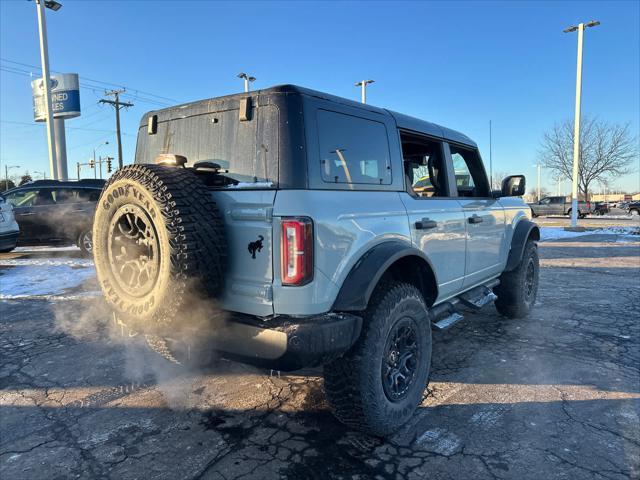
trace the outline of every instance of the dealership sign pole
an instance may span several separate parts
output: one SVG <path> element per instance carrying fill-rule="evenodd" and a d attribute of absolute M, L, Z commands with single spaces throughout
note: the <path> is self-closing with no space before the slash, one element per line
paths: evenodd
<path fill-rule="evenodd" d="M 65 119 L 73 118 L 80 116 L 80 105 L 79 82 L 78 74 L 72 73 L 50 75 L 48 83 L 50 90 L 51 109 L 55 133 L 55 146 L 54 150 L 56 161 L 57 180 L 68 180 L 65 132 Z M 48 117 L 46 109 L 46 100 L 43 94 L 46 92 L 44 79 L 44 78 L 32 81 L 32 89 L 34 108 L 34 118 L 35 122 L 45 121 Z"/>
<path fill-rule="evenodd" d="M 48 81 L 44 83 L 44 102 L 46 106 L 47 135 L 51 178 L 58 179 L 54 126 L 52 112 L 52 106 L 50 84 Z M 36 0 L 36 4 L 38 16 L 42 70 L 44 79 L 50 79 L 49 70 L 48 51 L 46 29 L 44 0 Z"/>

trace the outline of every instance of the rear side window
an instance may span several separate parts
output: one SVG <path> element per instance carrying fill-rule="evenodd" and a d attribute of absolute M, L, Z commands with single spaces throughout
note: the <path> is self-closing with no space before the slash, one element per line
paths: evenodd
<path fill-rule="evenodd" d="M 324 110 L 318 110 L 318 125 L 321 171 L 323 181 L 329 183 L 367 184 L 386 185 L 391 183 L 390 155 L 386 128 L 383 123 L 352 116 Z"/>
<path fill-rule="evenodd" d="M 78 198 L 80 202 L 97 202 L 100 196 L 101 190 L 93 189 L 82 189 L 78 191 Z"/>

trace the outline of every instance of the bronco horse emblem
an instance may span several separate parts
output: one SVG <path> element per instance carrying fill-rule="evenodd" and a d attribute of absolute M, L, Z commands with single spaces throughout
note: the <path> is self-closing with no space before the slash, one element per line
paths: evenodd
<path fill-rule="evenodd" d="M 248 244 L 248 250 L 251 254 L 253 259 L 257 258 L 256 257 L 256 252 L 260 252 L 262 250 L 264 237 L 261 235 L 259 235 L 257 240 Z"/>

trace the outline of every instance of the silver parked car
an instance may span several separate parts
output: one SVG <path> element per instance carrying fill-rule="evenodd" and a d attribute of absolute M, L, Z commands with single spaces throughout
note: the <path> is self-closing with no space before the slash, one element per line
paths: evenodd
<path fill-rule="evenodd" d="M 16 221 L 11 203 L 7 202 L 4 196 L 0 194 L 0 253 L 6 253 L 12 251 L 16 246 L 20 232 L 19 227 Z"/>
<path fill-rule="evenodd" d="M 525 317 L 534 306 L 538 283 L 537 227 L 531 220 L 531 211 L 520 197 L 525 191 L 524 176 L 506 177 L 499 192 L 492 192 L 476 143 L 459 132 L 408 116 L 296 86 L 289 85 L 192 103 L 145 114 L 139 127 L 135 164 L 116 171 L 103 190 L 95 214 L 93 232 L 95 268 L 105 296 L 122 326 L 160 340 L 155 347 L 182 362 L 206 361 L 213 349 L 233 359 L 283 370 L 323 365 L 327 397 L 338 419 L 355 428 L 381 435 L 392 433 L 411 417 L 421 399 L 429 378 L 432 344 L 431 327 L 445 329 L 462 318 L 461 306 L 476 310 L 495 300 L 497 311 L 508 317 Z"/>

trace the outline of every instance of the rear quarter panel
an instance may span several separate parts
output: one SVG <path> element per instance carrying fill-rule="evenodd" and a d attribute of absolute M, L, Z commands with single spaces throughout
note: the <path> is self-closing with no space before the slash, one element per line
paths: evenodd
<path fill-rule="evenodd" d="M 274 277 L 273 286 L 274 314 L 310 315 L 329 311 L 346 276 L 359 259 L 372 247 L 390 239 L 400 240 L 412 245 L 406 210 L 397 192 L 306 190 L 282 190 L 277 193 L 274 208 L 274 242 L 273 255 Z M 280 218 L 288 216 L 306 216 L 312 218 L 314 231 L 314 278 L 311 283 L 300 287 L 282 286 L 280 272 Z"/>

